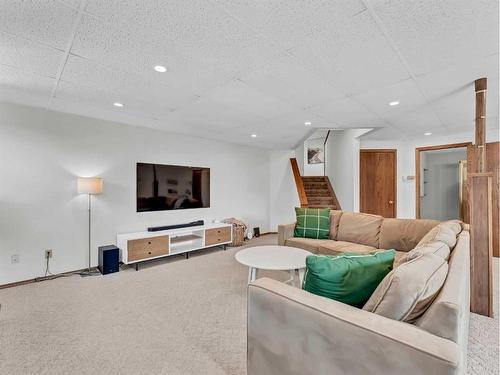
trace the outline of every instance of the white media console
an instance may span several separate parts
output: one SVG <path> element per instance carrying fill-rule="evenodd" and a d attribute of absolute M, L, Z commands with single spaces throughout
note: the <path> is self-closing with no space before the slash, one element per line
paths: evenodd
<path fill-rule="evenodd" d="M 184 254 L 188 257 L 189 252 L 215 246 L 221 245 L 225 248 L 227 244 L 232 242 L 232 225 L 223 223 L 212 223 L 204 225 L 152 232 L 147 231 L 141 232 L 117 234 L 117 246 L 120 250 L 120 257 L 122 262 L 126 264 L 135 264 L 137 271 L 139 263 L 143 261 L 175 255 Z"/>

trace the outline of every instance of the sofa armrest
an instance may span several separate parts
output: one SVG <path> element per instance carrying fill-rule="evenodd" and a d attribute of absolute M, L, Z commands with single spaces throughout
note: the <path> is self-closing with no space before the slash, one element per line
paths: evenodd
<path fill-rule="evenodd" d="M 285 241 L 289 238 L 292 238 L 294 234 L 295 227 L 295 223 L 291 223 L 293 224 L 286 224 L 278 225 L 278 245 L 283 246 L 285 245 Z"/>
<path fill-rule="evenodd" d="M 462 370 L 461 349 L 452 341 L 438 337 L 407 323 L 396 321 L 335 301 L 327 299 L 267 278 L 262 278 L 249 285 L 248 293 L 247 366 L 248 375 L 287 374 L 399 374 L 409 375 L 416 374 L 459 374 Z"/>

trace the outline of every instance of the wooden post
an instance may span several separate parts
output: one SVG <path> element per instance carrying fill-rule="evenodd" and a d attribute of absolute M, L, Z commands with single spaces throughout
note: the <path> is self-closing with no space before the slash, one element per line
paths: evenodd
<path fill-rule="evenodd" d="M 476 158 L 476 168 L 477 172 L 482 173 L 486 172 L 486 154 L 485 150 L 486 138 L 486 102 L 487 82 L 487 78 L 480 78 L 475 81 L 476 110 L 475 121 L 475 138 Z"/>
<path fill-rule="evenodd" d="M 486 173 L 486 100 L 487 78 L 481 78 L 475 81 L 476 108 L 475 129 L 475 141 L 473 147 L 472 165 L 468 165 L 469 170 L 476 173 L 468 173 L 468 192 L 471 244 L 471 311 L 483 315 L 492 316 L 492 251 L 493 247 L 492 220 L 493 205 L 492 200 L 492 173 Z"/>
<path fill-rule="evenodd" d="M 492 237 L 493 233 L 492 222 L 492 173 L 473 173 L 468 176 L 469 203 L 471 208 L 470 215 L 471 255 L 471 311 L 486 316 L 492 316 L 492 257 L 493 248 Z"/>

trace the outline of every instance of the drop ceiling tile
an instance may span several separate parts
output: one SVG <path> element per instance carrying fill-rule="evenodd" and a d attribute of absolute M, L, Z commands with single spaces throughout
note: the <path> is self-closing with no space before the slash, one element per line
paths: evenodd
<path fill-rule="evenodd" d="M 173 132 L 177 130 L 178 128 L 175 123 L 172 123 L 166 119 L 161 119 L 144 116 L 144 114 L 127 111 L 118 111 L 113 107 L 107 107 L 99 106 L 99 103 L 88 103 L 68 96 L 63 99 L 59 97 L 55 97 L 52 99 L 48 108 L 55 111 L 75 114 L 88 117 L 121 123 Z"/>
<path fill-rule="evenodd" d="M 374 8 L 376 13 L 381 19 L 391 37 L 410 65 L 414 73 L 418 75 L 431 72 L 459 61 L 470 61 L 498 52 L 499 44 L 499 34 L 498 23 L 499 5 L 498 1 L 483 0 L 473 1 L 441 0 L 437 1 L 421 0 L 406 1 L 392 0 L 379 2 Z"/>
<path fill-rule="evenodd" d="M 261 1 L 231 0 L 215 0 L 214 3 L 245 24 L 275 43 L 280 49 L 287 50 L 305 44 L 319 37 L 324 38 L 330 38 L 335 34 L 338 24 L 363 11 L 365 8 L 361 1 L 357 0 L 347 1 L 339 0 L 306 2 L 299 0 Z"/>
<path fill-rule="evenodd" d="M 89 60 L 74 56 L 70 56 L 64 70 L 62 77 L 63 81 L 70 82 L 79 85 L 88 86 L 114 92 L 123 97 L 132 98 L 136 98 L 145 102 L 155 103 L 171 110 L 186 104 L 194 97 L 195 93 L 186 89 L 171 87 L 168 83 L 168 79 L 163 79 L 165 74 L 156 73 L 157 77 L 148 76 L 144 77 L 134 73 L 130 73 L 119 68 L 104 66 Z"/>
<path fill-rule="evenodd" d="M 0 65 L 5 65 L 26 71 L 27 72 L 54 78 L 56 76 L 59 65 L 63 60 L 64 55 L 61 51 L 36 43 L 29 40 L 2 32 L 0 32 Z"/>
<path fill-rule="evenodd" d="M 222 10 L 216 7 L 210 2 L 198 0 L 174 1 L 166 3 L 156 3 L 146 4 L 142 1 L 139 6 L 136 1 L 126 1 L 108 6 L 96 1 L 90 3 L 88 9 L 99 16 L 103 21 L 111 25 L 119 25 L 128 21 L 126 28 L 140 36 L 142 39 L 180 41 L 176 47 L 183 51 L 184 56 L 195 59 L 204 65 L 211 66 L 216 66 L 221 70 L 233 75 L 240 71 L 259 64 L 263 64 L 276 53 L 276 49 L 250 29 L 246 27 Z"/>
<path fill-rule="evenodd" d="M 240 127 L 245 126 L 256 126 L 265 124 L 266 120 L 260 115 L 239 109 L 227 103 L 215 101 L 208 97 L 201 97 L 191 102 L 191 103 L 172 113 L 171 116 L 187 126 L 199 124 L 201 126 L 206 123 L 214 130 Z"/>
<path fill-rule="evenodd" d="M 427 97 L 433 100 L 438 100 L 463 90 L 474 92 L 474 81 L 479 78 L 483 77 L 487 77 L 490 84 L 495 81 L 498 81 L 499 73 L 499 54 L 495 54 L 470 62 L 466 62 L 460 61 L 446 67 L 446 68 L 427 74 L 418 76 L 417 81 L 425 92 Z"/>
<path fill-rule="evenodd" d="M 82 19 L 80 27 L 77 32 L 72 49 L 72 53 L 103 65 L 127 71 L 152 80 L 163 82 L 172 87 L 190 90 L 200 94 L 227 81 L 234 76 L 224 71 L 213 62 L 204 63 L 190 56 L 176 43 L 165 37 L 156 39 L 146 35 L 133 33 L 128 29 L 122 29 L 109 25 L 93 17 L 87 16 Z M 168 70 L 165 74 L 160 74 L 153 70 L 154 65 L 164 65 Z"/>
<path fill-rule="evenodd" d="M 105 87 L 95 87 L 76 84 L 62 80 L 59 84 L 55 94 L 55 97 L 64 101 L 79 102 L 83 106 L 87 106 L 107 110 L 112 110 L 118 114 L 122 112 L 143 116 L 145 119 L 152 120 L 158 119 L 171 113 L 171 109 L 160 104 L 149 102 L 117 92 Z M 124 107 L 118 108 L 113 106 L 114 101 L 124 104 Z"/>
<path fill-rule="evenodd" d="M 45 0 L 36 0 L 30 1 L 13 0 L 4 2 L 0 14 L 0 30 L 11 34 L 16 35 L 54 47 L 63 51 L 70 37 L 73 24 L 77 15 L 77 11 L 58 2 Z"/>
<path fill-rule="evenodd" d="M 407 134 L 414 135 L 423 135 L 424 132 L 431 132 L 443 129 L 443 126 L 440 119 L 436 115 L 431 107 L 427 106 L 426 107 L 420 108 L 416 111 L 399 114 L 392 116 L 387 116 L 386 120 L 390 122 L 392 126 Z"/>
<path fill-rule="evenodd" d="M 332 100 L 346 96 L 342 92 L 326 82 L 320 77 L 314 74 L 303 66 L 300 61 L 288 55 L 283 54 L 259 69 L 250 69 L 239 76 L 240 79 L 249 85 L 263 92 L 268 93 L 289 103 L 299 108 L 307 108 L 319 105 Z"/>
<path fill-rule="evenodd" d="M 315 38 L 307 43 L 295 47 L 289 51 L 302 60 L 317 74 L 323 77 L 333 85 L 348 95 L 353 95 L 408 79 L 409 75 L 396 54 L 387 41 L 369 14 L 365 11 L 341 22 L 335 24 L 332 33 L 328 36 Z"/>
<path fill-rule="evenodd" d="M 434 100 L 433 104 L 438 115 L 446 126 L 456 123 L 462 123 L 465 121 L 473 121 L 475 117 L 475 98 L 474 85 L 470 82 L 468 85 L 458 88 L 453 92 L 447 94 Z M 486 111 L 487 117 L 497 117 L 499 109 L 499 99 L 498 80 L 492 79 L 488 81 L 488 87 L 486 105 Z"/>
<path fill-rule="evenodd" d="M 353 98 L 357 101 L 362 104 L 372 112 L 383 118 L 387 116 L 394 116 L 406 112 L 418 109 L 426 104 L 426 100 L 413 80 L 409 79 L 404 81 L 396 83 L 396 84 L 369 91 L 365 93 L 357 95 Z M 400 104 L 395 106 L 390 106 L 389 103 L 394 101 L 399 101 Z"/>
<path fill-rule="evenodd" d="M 55 84 L 55 79 L 34 74 L 15 68 L 3 65 L 4 66 L 0 66 L 0 100 L 11 101 L 28 104 L 37 105 L 47 105 L 50 95 Z"/>
<path fill-rule="evenodd" d="M 328 122 L 341 125 L 345 127 L 361 127 L 365 126 L 370 127 L 383 125 L 383 123 L 379 117 L 369 111 L 362 105 L 351 98 L 344 98 L 316 107 L 309 109 L 310 112 L 322 117 Z"/>
<path fill-rule="evenodd" d="M 260 117 L 270 119 L 287 113 L 294 110 L 294 107 L 274 97 L 258 91 L 254 89 L 245 83 L 239 80 L 234 80 L 223 86 L 208 92 L 207 97 L 212 101 L 236 108 L 244 112 L 256 114 Z"/>

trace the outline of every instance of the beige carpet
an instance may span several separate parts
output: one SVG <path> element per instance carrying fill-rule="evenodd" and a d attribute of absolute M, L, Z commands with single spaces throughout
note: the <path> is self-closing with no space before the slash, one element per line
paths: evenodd
<path fill-rule="evenodd" d="M 246 291 L 247 269 L 236 262 L 233 256 L 238 249 L 223 251 L 217 249 L 192 254 L 189 260 L 178 257 L 147 264 L 138 273 L 129 268 L 113 275 L 85 278 L 77 276 L 0 290 L 0 374 L 231 374 L 245 374 L 246 348 Z M 498 367 L 498 321 L 473 315 L 471 323 L 469 370 L 471 374 L 495 374 Z M 276 242 L 276 236 L 265 236 L 252 241 L 252 245 Z M 260 274 L 283 280 L 288 276 L 283 273 Z"/>

